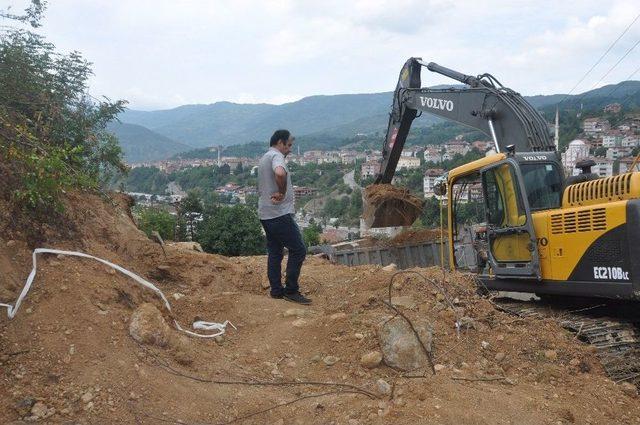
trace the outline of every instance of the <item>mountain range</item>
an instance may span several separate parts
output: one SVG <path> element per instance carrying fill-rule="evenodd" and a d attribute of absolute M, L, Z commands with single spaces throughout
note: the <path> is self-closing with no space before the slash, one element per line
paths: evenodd
<path fill-rule="evenodd" d="M 361 94 L 322 95 L 306 97 L 300 100 L 280 105 L 264 104 L 239 104 L 228 102 L 218 102 L 206 105 L 186 105 L 167 110 L 141 111 L 128 109 L 119 115 L 119 122 L 109 123 L 109 129 L 119 138 L 127 162 L 149 161 L 167 158 L 177 153 L 208 146 L 241 144 L 253 141 L 266 141 L 276 128 L 288 128 L 296 136 L 333 137 L 350 137 L 358 133 L 368 134 L 385 131 L 393 92 Z M 577 95 L 567 96 L 562 94 L 529 96 L 524 96 L 537 109 L 547 108 L 561 101 L 561 108 L 598 108 L 615 101 L 634 106 L 640 106 L 640 81 L 626 81 L 613 85 L 606 86 Z M 427 127 L 441 120 L 438 118 L 425 114 L 414 122 L 414 127 Z"/>

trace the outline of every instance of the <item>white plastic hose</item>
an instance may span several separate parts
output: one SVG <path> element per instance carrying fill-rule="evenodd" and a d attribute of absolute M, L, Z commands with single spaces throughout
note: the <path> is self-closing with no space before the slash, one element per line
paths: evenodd
<path fill-rule="evenodd" d="M 24 298 L 25 298 L 31 287 L 36 274 L 37 265 L 36 260 L 37 254 L 45 253 L 80 257 L 92 259 L 104 264 L 122 273 L 131 278 L 144 287 L 153 291 L 161 298 L 169 312 L 172 312 L 171 306 L 161 290 L 151 283 L 132 272 L 122 267 L 100 258 L 80 252 L 58 250 L 43 248 L 38 248 L 34 250 L 32 255 L 33 267 L 21 292 L 17 300 L 13 305 L 9 304 L 0 303 L 0 307 L 6 307 L 9 319 L 13 319 L 17 312 Z M 222 323 L 213 322 L 197 321 L 192 324 L 194 329 L 200 329 L 209 331 L 213 330 L 218 331 L 212 334 L 201 334 L 182 328 L 178 322 L 174 319 L 174 325 L 178 330 L 191 336 L 205 338 L 212 338 L 224 334 L 228 324 L 235 329 L 237 328 L 227 320 Z"/>

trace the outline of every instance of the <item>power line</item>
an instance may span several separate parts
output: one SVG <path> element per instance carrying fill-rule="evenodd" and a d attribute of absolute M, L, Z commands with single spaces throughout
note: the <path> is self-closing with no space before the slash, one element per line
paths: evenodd
<path fill-rule="evenodd" d="M 631 48 L 627 50 L 627 51 L 600 79 L 593 85 L 592 90 L 605 78 L 609 75 L 609 73 L 619 65 L 626 57 L 632 50 L 640 44 L 640 40 L 638 40 Z"/>
<path fill-rule="evenodd" d="M 576 103 L 579 102 L 599 84 L 602 80 L 608 76 L 611 71 L 617 67 L 626 57 L 632 50 L 640 44 L 640 40 L 638 40 L 631 48 L 627 50 L 623 56 L 600 78 L 592 87 L 591 90 L 585 92 L 580 95 L 575 101 Z"/>
<path fill-rule="evenodd" d="M 625 80 L 625 81 L 615 86 L 606 96 L 607 97 L 609 97 L 619 88 L 626 82 L 630 80 L 639 72 L 640 72 L 640 67 L 639 67 L 629 75 Z"/>
<path fill-rule="evenodd" d="M 628 31 L 635 23 L 640 17 L 639 13 L 634 19 L 616 39 L 607 49 L 600 57 L 573 87 L 568 94 L 567 93 L 559 103 L 558 101 L 558 105 L 568 98 L 579 85 L 591 72 L 602 60 L 611 50 L 615 45 Z"/>

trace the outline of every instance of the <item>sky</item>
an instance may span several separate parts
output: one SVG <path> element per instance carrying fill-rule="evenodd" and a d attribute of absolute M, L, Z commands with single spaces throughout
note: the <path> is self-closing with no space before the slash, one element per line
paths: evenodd
<path fill-rule="evenodd" d="M 166 109 L 185 104 L 206 104 L 222 101 L 242 103 L 287 103 L 306 96 L 390 91 L 394 89 L 401 68 L 407 58 L 415 56 L 473 75 L 489 72 L 507 86 L 525 95 L 567 93 L 640 12 L 638 0 L 525 1 L 409 0 L 331 0 L 313 1 L 185 0 L 177 1 L 149 0 L 50 0 L 40 32 L 62 52 L 77 50 L 93 64 L 94 75 L 90 82 L 91 95 L 128 100 L 130 108 L 142 110 Z M 636 47 L 605 79 L 598 81 L 640 38 L 639 18 L 602 61 L 573 93 L 625 80 L 640 66 L 640 46 Z M 422 80 L 426 86 L 452 81 L 424 69 Z M 15 12 L 25 6 L 26 0 L 9 1 Z"/>

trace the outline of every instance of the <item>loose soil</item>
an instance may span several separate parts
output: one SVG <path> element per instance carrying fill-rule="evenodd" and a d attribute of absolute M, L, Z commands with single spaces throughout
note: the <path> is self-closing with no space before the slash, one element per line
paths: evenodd
<path fill-rule="evenodd" d="M 422 243 L 436 241 L 440 240 L 441 233 L 440 229 L 407 229 L 392 238 L 376 237 L 370 236 L 350 242 L 342 242 L 335 247 L 338 251 L 355 249 L 359 248 L 380 247 L 390 247 Z"/>
<path fill-rule="evenodd" d="M 640 423 L 640 405 L 634 391 L 606 379 L 593 351 L 549 319 L 519 319 L 496 310 L 489 299 L 477 297 L 471 277 L 457 273 L 444 273 L 437 268 L 415 269 L 396 274 L 374 266 L 346 267 L 309 257 L 303 268 L 300 285 L 314 303 L 306 308 L 267 296 L 265 256 L 227 258 L 167 245 L 165 257 L 160 246 L 147 239 L 133 224 L 125 197 L 115 197 L 115 207 L 96 196 L 71 195 L 68 210 L 78 236 L 72 240 L 61 238 L 52 231 L 45 245 L 52 248 L 80 250 L 114 262 L 157 283 L 171 301 L 176 319 L 185 326 L 195 319 L 215 321 L 230 320 L 236 327 L 217 340 L 184 337 L 173 330 L 168 346 L 139 345 L 128 333 L 132 312 L 143 303 L 152 303 L 164 312 L 160 300 L 125 277 L 96 262 L 80 258 L 41 256 L 33 289 L 13 320 L 0 316 L 0 423 L 10 423 L 30 414 L 28 406 L 38 401 L 53 413 L 43 423 L 114 424 L 123 423 L 246 424 L 635 424 Z M 399 308 L 410 320 L 427 319 L 433 328 L 433 355 L 437 371 L 434 376 L 429 369 L 403 374 L 383 364 L 371 370 L 360 365 L 360 356 L 379 349 L 377 327 L 395 314 L 384 304 L 392 278 L 392 296 L 409 297 L 415 304 Z M 13 303 L 31 268 L 31 251 L 18 234 L 0 237 L 0 300 Z M 354 385 L 376 394 L 376 398 L 316 384 L 270 386 L 240 385 L 257 381 L 274 382 L 330 382 Z M 383 379 L 392 386 L 391 394 L 377 395 L 377 381 Z M 456 333 L 456 319 L 468 323 Z M 232 385 L 205 381 L 235 381 Z"/>
<path fill-rule="evenodd" d="M 410 226 L 419 217 L 422 212 L 424 201 L 410 193 L 408 189 L 395 187 L 389 184 L 373 184 L 366 187 L 363 193 L 363 217 L 366 223 L 371 227 L 381 227 Z"/>
<path fill-rule="evenodd" d="M 441 235 L 441 229 L 409 229 L 400 233 L 393 238 L 388 241 L 389 245 L 393 246 L 409 244 L 417 244 L 427 242 L 435 241 L 440 239 Z M 444 235 L 446 238 L 446 231 Z"/>

